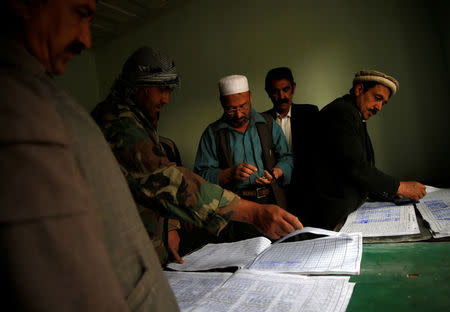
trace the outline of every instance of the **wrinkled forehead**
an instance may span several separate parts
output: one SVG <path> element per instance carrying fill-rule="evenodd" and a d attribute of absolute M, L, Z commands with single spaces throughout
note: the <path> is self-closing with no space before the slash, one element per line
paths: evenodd
<path fill-rule="evenodd" d="M 56 11 L 67 12 L 67 10 L 83 10 L 83 16 L 88 17 L 93 17 L 96 12 L 96 7 L 99 1 L 93 0 L 49 0 L 45 1 L 46 5 L 41 8 L 44 9 L 48 9 Z"/>
<path fill-rule="evenodd" d="M 380 84 L 376 84 L 372 89 L 374 93 L 383 97 L 386 101 L 390 98 L 391 92 L 391 90 L 387 87 L 384 85 Z"/>
<path fill-rule="evenodd" d="M 85 8 L 88 12 L 90 16 L 94 16 L 96 12 L 96 9 L 98 4 L 98 0 L 73 0 L 76 4 L 77 5 Z M 66 0 L 62 0 L 64 1 Z"/>
<path fill-rule="evenodd" d="M 86 10 L 86 14 L 87 16 L 91 16 L 95 15 L 96 9 L 96 7 L 98 3 L 98 1 L 94 0 L 48 0 L 50 6 L 64 6 L 67 8 L 78 9 L 82 9 Z"/>
<path fill-rule="evenodd" d="M 32 9 L 35 13 L 41 11 L 50 11 L 56 13 L 61 13 L 66 12 L 71 9 L 84 9 L 87 16 L 88 17 L 94 16 L 96 12 L 96 8 L 98 0 L 42 0 L 38 1 L 26 1 L 25 6 Z M 10 15 L 14 15 L 14 17 L 22 17 L 23 10 L 15 11 L 17 8 L 16 0 L 7 0 L 5 6 L 6 4 L 6 12 L 2 12 L 3 14 L 9 16 Z"/>
<path fill-rule="evenodd" d="M 250 92 L 248 91 L 246 92 L 239 93 L 227 95 L 220 98 L 223 107 L 224 106 L 228 106 L 226 107 L 234 106 L 238 106 L 246 104 L 250 102 Z"/>
<path fill-rule="evenodd" d="M 286 87 L 292 87 L 291 82 L 289 80 L 285 78 L 280 78 L 282 79 L 273 79 L 271 85 L 273 90 L 274 89 L 282 89 Z"/>

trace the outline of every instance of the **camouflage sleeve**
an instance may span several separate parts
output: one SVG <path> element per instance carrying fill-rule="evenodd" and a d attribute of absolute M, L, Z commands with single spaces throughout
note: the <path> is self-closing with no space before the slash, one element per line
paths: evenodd
<path fill-rule="evenodd" d="M 127 117 L 114 120 L 103 125 L 102 129 L 116 156 L 126 177 L 132 192 L 137 203 L 145 207 L 156 210 L 164 216 L 190 222 L 197 226 L 203 227 L 213 234 L 218 234 L 226 225 L 230 219 L 239 201 L 238 196 L 216 185 L 209 183 L 202 178 L 186 168 L 178 167 L 168 160 L 160 143 L 157 132 L 144 129 L 135 119 Z"/>
<path fill-rule="evenodd" d="M 168 231 L 177 230 L 179 230 L 181 227 L 180 222 L 178 220 L 174 219 L 169 219 L 168 222 Z"/>

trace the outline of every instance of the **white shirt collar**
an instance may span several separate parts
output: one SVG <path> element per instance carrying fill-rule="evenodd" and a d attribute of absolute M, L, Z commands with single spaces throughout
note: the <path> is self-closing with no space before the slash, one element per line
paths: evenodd
<path fill-rule="evenodd" d="M 359 114 L 363 123 L 367 122 L 365 121 L 367 120 L 363 119 L 363 116 L 360 111 Z"/>
<path fill-rule="evenodd" d="M 276 114 L 276 117 L 281 119 L 287 117 L 291 118 L 291 114 L 292 104 L 289 109 L 288 113 L 285 117 L 281 117 L 281 115 L 276 111 L 275 110 Z"/>

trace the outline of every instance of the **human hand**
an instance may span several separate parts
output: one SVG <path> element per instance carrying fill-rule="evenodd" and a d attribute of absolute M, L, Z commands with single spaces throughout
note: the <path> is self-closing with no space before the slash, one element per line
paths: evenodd
<path fill-rule="evenodd" d="M 288 234 L 296 229 L 300 229 L 304 228 L 298 218 L 276 205 L 264 205 L 241 199 L 232 217 L 234 221 L 246 222 L 254 225 L 260 232 L 273 239 L 279 238 Z"/>
<path fill-rule="evenodd" d="M 178 233 L 176 230 L 172 230 L 168 232 L 168 248 L 170 252 L 173 256 L 176 261 L 182 264 L 184 263 L 184 260 L 182 260 L 178 253 L 179 248 L 180 238 Z"/>
<path fill-rule="evenodd" d="M 254 166 L 248 163 L 241 163 L 236 166 L 232 168 L 233 173 L 232 175 L 234 180 L 241 181 L 247 180 L 252 174 L 258 170 L 257 167 Z"/>
<path fill-rule="evenodd" d="M 415 201 L 417 201 L 422 198 L 426 195 L 426 187 L 422 184 L 418 182 L 414 181 L 410 181 L 404 182 L 406 181 L 402 182 L 401 181 L 397 191 L 397 195 L 402 198 L 405 197 L 411 198 Z"/>
<path fill-rule="evenodd" d="M 254 218 L 253 225 L 261 232 L 273 239 L 277 239 L 286 235 L 297 229 L 301 229 L 304 227 L 298 219 L 298 218 L 276 205 L 261 205 L 260 209 L 257 209 Z"/>
<path fill-rule="evenodd" d="M 273 168 L 272 173 L 272 175 L 268 170 L 264 170 L 265 175 L 256 179 L 255 182 L 259 184 L 270 184 L 275 180 L 282 176 L 283 172 L 282 173 L 282 169 L 278 168 Z"/>

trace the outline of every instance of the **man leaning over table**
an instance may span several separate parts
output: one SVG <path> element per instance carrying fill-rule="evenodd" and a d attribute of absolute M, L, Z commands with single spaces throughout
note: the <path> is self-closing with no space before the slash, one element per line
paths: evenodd
<path fill-rule="evenodd" d="M 316 166 L 315 187 L 315 196 L 316 201 L 312 207 L 313 225 L 320 226 L 326 228 L 332 228 L 346 217 L 351 212 L 355 210 L 369 198 L 384 201 L 391 201 L 397 197 L 402 198 L 406 197 L 416 201 L 423 197 L 426 193 L 424 184 L 414 181 L 400 181 L 396 178 L 381 171 L 375 165 L 374 151 L 367 128 L 368 120 L 382 110 L 389 100 L 395 95 L 399 88 L 399 84 L 396 79 L 379 71 L 369 70 L 364 70 L 356 73 L 353 81 L 353 85 L 348 94 L 335 100 L 323 108 L 319 114 L 319 127 L 320 131 L 319 140 L 318 161 Z"/>

